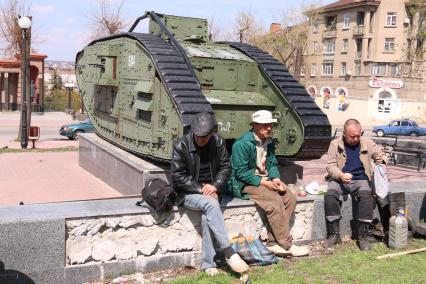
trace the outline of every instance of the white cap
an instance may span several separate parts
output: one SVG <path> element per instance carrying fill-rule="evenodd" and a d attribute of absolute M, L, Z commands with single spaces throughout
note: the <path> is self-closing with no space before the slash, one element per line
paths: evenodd
<path fill-rule="evenodd" d="M 276 123 L 278 119 L 274 119 L 271 112 L 266 110 L 260 110 L 252 114 L 252 122 L 263 124 Z"/>

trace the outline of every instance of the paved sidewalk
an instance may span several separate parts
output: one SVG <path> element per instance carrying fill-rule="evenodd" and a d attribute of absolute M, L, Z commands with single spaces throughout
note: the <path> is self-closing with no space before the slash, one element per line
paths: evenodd
<path fill-rule="evenodd" d="M 46 152 L 40 153 L 34 152 L 6 153 L 0 154 L 0 206 L 11 205 L 18 205 L 21 200 L 24 204 L 35 203 L 55 202 L 77 200 L 104 198 L 122 196 L 119 192 L 115 190 L 98 178 L 94 176 L 79 166 L 78 161 L 78 151 L 70 152 Z"/>

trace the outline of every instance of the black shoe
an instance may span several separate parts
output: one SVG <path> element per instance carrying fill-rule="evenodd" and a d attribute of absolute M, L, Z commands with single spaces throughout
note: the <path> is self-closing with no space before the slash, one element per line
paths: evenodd
<path fill-rule="evenodd" d="M 340 223 L 338 219 L 337 221 L 331 222 L 326 221 L 327 234 L 327 238 L 325 242 L 326 247 L 329 249 L 334 249 L 336 245 L 341 243 L 340 230 Z"/>
<path fill-rule="evenodd" d="M 367 251 L 371 250 L 371 246 L 369 241 L 368 240 L 368 230 L 370 223 L 360 222 L 358 224 L 358 235 L 357 244 L 360 250 L 363 251 Z"/>

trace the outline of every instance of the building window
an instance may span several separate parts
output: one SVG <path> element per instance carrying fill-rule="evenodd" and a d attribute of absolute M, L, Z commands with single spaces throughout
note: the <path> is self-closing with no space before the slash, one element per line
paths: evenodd
<path fill-rule="evenodd" d="M 348 50 L 348 39 L 343 39 L 342 52 L 346 53 Z"/>
<path fill-rule="evenodd" d="M 385 76 L 386 74 L 386 63 L 373 63 L 372 70 L 371 74 L 375 76 Z"/>
<path fill-rule="evenodd" d="M 343 29 L 349 29 L 350 18 L 349 15 L 344 15 L 343 20 Z"/>
<path fill-rule="evenodd" d="M 324 64 L 323 62 L 323 66 L 322 73 L 324 75 L 333 75 L 333 63 L 331 62 L 325 62 Z"/>
<path fill-rule="evenodd" d="M 359 63 L 355 63 L 355 76 L 360 76 L 361 74 L 361 64 Z"/>
<path fill-rule="evenodd" d="M 306 76 L 305 69 L 305 65 L 302 65 L 301 67 L 300 76 Z"/>
<path fill-rule="evenodd" d="M 385 38 L 385 46 L 384 48 L 386 52 L 390 52 L 395 51 L 395 39 L 393 38 Z"/>
<path fill-rule="evenodd" d="M 335 52 L 335 41 L 333 40 L 329 40 L 325 42 L 325 53 L 330 54 L 334 54 Z"/>
<path fill-rule="evenodd" d="M 317 41 L 314 41 L 313 44 L 313 49 L 315 54 L 316 54 L 320 51 L 320 47 Z"/>
<path fill-rule="evenodd" d="M 310 75 L 312 76 L 316 76 L 316 65 L 314 62 L 312 65 L 311 63 L 311 68 Z"/>
<path fill-rule="evenodd" d="M 396 12 L 389 12 L 387 13 L 386 22 L 386 26 L 396 26 Z"/>
<path fill-rule="evenodd" d="M 346 62 L 342 62 L 341 65 L 341 74 L 342 76 L 346 76 L 347 72 L 347 67 Z"/>
<path fill-rule="evenodd" d="M 390 76 L 395 77 L 401 76 L 401 70 L 400 66 L 399 66 L 396 64 L 389 64 L 390 74 Z"/>

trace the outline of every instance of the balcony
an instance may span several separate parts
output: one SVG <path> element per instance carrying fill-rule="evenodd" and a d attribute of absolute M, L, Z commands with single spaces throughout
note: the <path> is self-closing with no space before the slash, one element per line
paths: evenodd
<path fill-rule="evenodd" d="M 328 28 L 323 32 L 322 36 L 324 39 L 331 38 L 336 38 L 337 36 L 337 31 L 336 29 Z"/>
<path fill-rule="evenodd" d="M 362 51 L 356 51 L 355 54 L 355 60 L 361 60 L 362 56 Z"/>
<path fill-rule="evenodd" d="M 364 26 L 356 26 L 355 28 L 354 26 L 353 32 L 353 36 L 356 37 L 363 36 L 364 34 Z"/>

